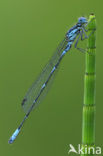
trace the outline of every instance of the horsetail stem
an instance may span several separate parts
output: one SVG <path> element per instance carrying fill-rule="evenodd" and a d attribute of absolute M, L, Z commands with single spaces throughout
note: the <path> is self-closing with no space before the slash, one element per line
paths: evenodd
<path fill-rule="evenodd" d="M 94 155 L 93 150 L 88 154 L 88 153 L 89 152 L 85 153 L 85 148 L 86 146 L 88 151 L 89 149 L 87 148 L 94 147 L 95 147 L 95 95 L 96 87 L 95 89 L 96 73 L 96 67 L 95 63 L 96 47 L 95 43 L 96 37 L 95 31 L 96 27 L 95 15 L 91 14 L 89 17 L 88 31 L 90 35 L 88 39 L 87 51 L 86 53 L 85 64 L 86 62 L 85 68 L 84 85 L 84 97 L 83 114 L 82 131 L 82 144 L 83 150 L 85 154 L 81 154 L 81 156 L 90 156 Z"/>

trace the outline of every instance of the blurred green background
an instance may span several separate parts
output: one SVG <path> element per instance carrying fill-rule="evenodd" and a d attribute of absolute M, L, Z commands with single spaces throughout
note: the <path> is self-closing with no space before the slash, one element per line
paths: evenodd
<path fill-rule="evenodd" d="M 49 59 L 53 53 L 53 52 L 59 43 L 63 38 L 68 29 L 77 22 L 78 17 L 83 16 L 88 17 L 90 13 L 95 13 L 97 22 L 97 66 L 96 68 L 97 72 L 96 87 L 97 91 L 96 100 L 96 143 L 98 146 L 102 146 L 103 140 L 103 124 L 102 120 L 103 116 L 103 79 L 103 53 L 102 49 L 103 41 L 103 1 L 89 0 L 84 1 L 82 0 L 76 0 L 72 1 L 68 0 L 18 0 L 1 0 L 0 3 L 0 84 L 0 152 L 0 156 L 34 156 L 32 155 L 39 156 L 68 156 L 69 144 L 73 144 L 77 149 L 77 144 L 81 143 L 82 110 L 83 100 L 83 90 L 85 59 L 85 55 L 73 48 L 70 52 L 68 52 L 61 63 L 59 71 L 51 88 L 45 99 L 36 110 L 32 112 L 21 133 L 15 142 L 11 145 L 8 144 L 8 140 L 11 135 L 18 126 L 24 116 L 24 114 L 20 104 L 26 92 Z M 81 42 L 79 46 L 83 46 Z"/>

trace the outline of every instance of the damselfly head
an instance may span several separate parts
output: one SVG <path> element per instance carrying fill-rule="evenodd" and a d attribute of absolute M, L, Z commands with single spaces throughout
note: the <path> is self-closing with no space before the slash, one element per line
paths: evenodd
<path fill-rule="evenodd" d="M 88 22 L 86 18 L 84 17 L 80 17 L 78 20 L 79 25 L 80 24 L 84 24 Z"/>

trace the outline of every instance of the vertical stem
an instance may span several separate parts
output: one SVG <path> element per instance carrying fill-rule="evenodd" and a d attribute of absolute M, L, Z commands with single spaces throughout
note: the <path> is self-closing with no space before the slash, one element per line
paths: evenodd
<path fill-rule="evenodd" d="M 89 22 L 88 26 L 89 34 L 91 33 L 90 37 L 88 39 L 88 43 L 86 55 L 85 75 L 84 78 L 84 97 L 83 114 L 82 132 L 82 144 L 83 150 L 85 154 L 82 153 L 81 156 L 91 156 L 95 154 L 95 151 L 93 149 L 95 146 L 95 94 L 96 90 L 95 88 L 96 72 L 95 57 L 96 51 L 95 46 L 96 48 L 95 41 L 96 37 L 95 30 L 96 29 L 95 14 L 94 16 L 93 14 L 89 16 Z M 91 147 L 91 151 L 90 149 Z"/>

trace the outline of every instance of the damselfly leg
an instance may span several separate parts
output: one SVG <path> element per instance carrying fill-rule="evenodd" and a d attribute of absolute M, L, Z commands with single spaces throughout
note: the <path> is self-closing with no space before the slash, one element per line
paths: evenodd
<path fill-rule="evenodd" d="M 94 33 L 95 29 L 91 32 L 90 33 L 88 36 L 87 34 L 85 33 L 89 31 L 84 28 L 86 27 L 82 27 L 78 37 L 75 43 L 74 47 L 83 53 L 87 53 L 86 52 L 91 55 L 86 49 L 81 48 L 77 47 L 79 40 L 83 41 L 83 40 L 87 39 Z M 83 36 L 84 36 L 84 37 L 83 38 Z"/>

